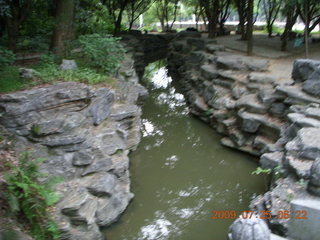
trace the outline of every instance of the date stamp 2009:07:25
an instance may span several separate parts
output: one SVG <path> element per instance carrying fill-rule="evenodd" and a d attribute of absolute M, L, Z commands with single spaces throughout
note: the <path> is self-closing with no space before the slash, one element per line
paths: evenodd
<path fill-rule="evenodd" d="M 308 219 L 307 214 L 308 216 L 307 211 L 303 210 L 292 211 L 286 210 L 282 210 L 278 211 L 276 215 L 272 215 L 270 211 L 263 210 L 257 213 L 253 211 L 243 211 L 239 213 L 241 214 L 237 214 L 237 212 L 233 210 L 229 211 L 227 210 L 225 211 L 212 211 L 213 217 L 212 215 L 211 219 L 235 219 L 241 216 L 244 219 L 258 218 L 263 219 L 273 219 L 271 218 L 286 219 L 294 218 L 297 219 Z"/>

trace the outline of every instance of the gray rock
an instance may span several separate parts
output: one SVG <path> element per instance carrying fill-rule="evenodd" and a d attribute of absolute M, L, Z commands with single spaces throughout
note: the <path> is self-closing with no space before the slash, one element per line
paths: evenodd
<path fill-rule="evenodd" d="M 219 73 L 214 65 L 205 65 L 201 66 L 201 75 L 207 80 L 213 80 L 213 79 L 218 77 L 219 75 Z"/>
<path fill-rule="evenodd" d="M 90 110 L 90 112 L 93 118 L 93 121 L 94 125 L 98 125 L 102 123 L 110 114 L 111 110 L 111 107 L 114 102 L 114 93 L 109 90 L 105 88 L 99 89 L 98 96 L 91 105 Z"/>
<path fill-rule="evenodd" d="M 229 240 L 269 240 L 271 232 L 268 227 L 264 220 L 260 219 L 260 216 L 253 214 L 253 216 L 249 218 L 245 219 L 241 217 L 236 220 L 230 227 L 228 237 L 229 235 Z"/>
<path fill-rule="evenodd" d="M 309 159 L 313 160 L 317 159 L 320 154 L 320 129 L 318 128 L 301 128 L 303 129 L 299 130 L 296 138 L 286 144 L 286 149 L 290 154 L 290 155 Z"/>
<path fill-rule="evenodd" d="M 61 203 L 59 203 L 59 206 L 61 206 L 61 212 L 66 215 L 71 216 L 77 213 L 78 211 L 81 207 L 83 205 L 87 202 L 90 196 L 85 188 L 78 188 L 80 189 L 75 189 L 68 193 L 65 197 Z"/>
<path fill-rule="evenodd" d="M 62 63 L 60 66 L 61 69 L 64 70 L 76 70 L 78 67 L 75 61 L 76 60 L 68 60 L 64 59 L 63 58 Z"/>
<path fill-rule="evenodd" d="M 207 52 L 208 52 L 212 54 L 213 54 L 218 51 L 225 51 L 225 47 L 223 45 L 211 44 L 207 44 L 206 47 Z"/>
<path fill-rule="evenodd" d="M 308 94 L 307 94 L 298 86 L 277 86 L 276 88 L 278 93 L 283 93 L 287 95 L 285 102 L 292 105 L 297 104 L 305 104 L 316 103 L 320 103 L 320 100 L 317 98 L 313 97 Z"/>
<path fill-rule="evenodd" d="M 126 208 L 130 200 L 132 199 L 133 195 L 129 193 L 125 193 L 121 194 L 120 193 L 108 199 L 99 199 L 99 203 L 98 210 L 96 214 L 97 220 L 97 224 L 100 226 L 108 226 L 114 222 L 116 221 Z"/>
<path fill-rule="evenodd" d="M 267 108 L 262 104 L 259 101 L 256 95 L 254 94 L 248 94 L 250 95 L 245 95 L 240 98 L 236 103 L 236 107 L 240 109 L 241 108 L 245 108 L 246 111 L 253 113 L 265 114 L 267 112 Z"/>
<path fill-rule="evenodd" d="M 297 61 L 296 59 L 293 66 L 292 77 L 296 82 L 303 82 L 309 79 L 316 72 L 320 72 L 320 61 L 313 60 L 307 59 L 298 59 Z"/>
<path fill-rule="evenodd" d="M 306 93 L 319 97 L 320 95 L 320 79 L 316 79 L 318 80 L 306 80 L 303 84 L 303 89 Z M 320 70 L 319 68 L 319 72 L 320 74 Z"/>
<path fill-rule="evenodd" d="M 109 196 L 110 197 L 113 193 L 113 192 L 116 182 L 115 176 L 109 173 L 100 173 L 92 176 L 89 176 L 85 177 L 86 185 L 89 192 L 95 196 L 101 197 L 105 196 Z"/>
<path fill-rule="evenodd" d="M 269 75 L 270 74 L 258 73 L 250 73 L 248 76 L 248 78 L 249 82 L 253 83 L 266 84 L 272 84 L 276 82 L 277 81 L 274 77 Z"/>
<path fill-rule="evenodd" d="M 19 68 L 20 79 L 21 78 L 25 80 L 28 80 L 33 79 L 36 75 L 40 74 L 38 72 L 33 69 L 25 68 Z"/>
<path fill-rule="evenodd" d="M 260 164 L 262 168 L 269 169 L 274 169 L 280 165 L 282 164 L 283 154 L 283 152 L 275 152 L 271 153 L 266 153 L 261 156 L 260 160 Z"/>
<path fill-rule="evenodd" d="M 307 196 L 301 196 L 300 198 L 294 199 L 291 203 L 290 212 L 294 213 L 299 218 L 291 217 L 289 221 L 288 231 L 287 234 L 290 239 L 302 240 L 306 239 L 311 240 L 318 240 L 320 234 L 319 221 L 320 207 L 320 203 L 319 199 L 315 199 Z M 306 219 L 300 219 L 299 217 L 303 217 L 306 212 Z M 298 215 L 299 212 L 303 214 Z"/>
<path fill-rule="evenodd" d="M 103 172 L 107 172 L 113 169 L 114 167 L 110 157 L 109 158 L 101 159 L 92 164 L 86 168 L 82 174 L 82 176 L 85 176 L 94 173 Z"/>
<path fill-rule="evenodd" d="M 311 173 L 310 171 L 311 177 L 308 186 L 308 188 L 309 192 L 318 196 L 320 196 L 320 158 L 318 158 L 313 164 L 311 168 Z"/>
<path fill-rule="evenodd" d="M 275 116 L 281 117 L 285 115 L 287 107 L 284 103 L 272 103 L 270 109 L 270 113 Z"/>
<path fill-rule="evenodd" d="M 320 120 L 320 108 L 316 108 L 310 107 L 311 108 L 307 108 L 305 112 L 305 114 L 309 117 L 310 117 Z"/>
<path fill-rule="evenodd" d="M 93 153 L 89 150 L 82 150 L 75 153 L 74 152 L 73 161 L 73 165 L 76 166 L 85 166 L 90 165 L 93 161 L 94 157 Z"/>

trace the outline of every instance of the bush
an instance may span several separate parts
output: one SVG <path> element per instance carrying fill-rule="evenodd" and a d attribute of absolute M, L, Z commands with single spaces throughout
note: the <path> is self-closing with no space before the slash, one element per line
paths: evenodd
<path fill-rule="evenodd" d="M 15 54 L 11 51 L 0 46 L 0 68 L 2 68 L 6 66 L 8 66 L 14 63 L 16 59 L 16 58 Z"/>
<path fill-rule="evenodd" d="M 84 57 L 88 62 L 89 66 L 97 69 L 107 74 L 111 74 L 115 73 L 124 57 L 124 49 L 120 42 L 119 43 L 119 38 L 115 38 L 108 35 L 92 34 L 90 35 L 86 35 L 80 36 L 79 41 L 81 45 Z"/>
<path fill-rule="evenodd" d="M 74 70 L 61 70 L 57 64 L 54 63 L 58 60 L 55 55 L 43 55 L 41 58 L 41 63 L 36 69 L 38 75 L 37 77 L 41 79 L 44 83 L 55 81 L 71 81 L 82 82 L 92 84 L 103 83 L 108 83 L 113 84 L 113 79 L 109 77 L 104 74 L 99 74 L 96 70 L 88 68 L 82 67 L 78 69 Z"/>
<path fill-rule="evenodd" d="M 48 208 L 56 203 L 59 199 L 52 189 L 52 184 L 57 183 L 52 180 L 48 181 L 47 184 L 43 184 L 38 181 L 38 178 L 45 176 L 39 172 L 39 165 L 43 160 L 39 159 L 35 160 L 30 159 L 29 153 L 23 153 L 17 165 L 11 164 L 10 167 L 11 171 L 5 178 L 8 186 L 7 191 L 5 194 L 11 210 L 17 217 L 23 216 L 30 227 L 31 233 L 36 240 L 59 239 L 60 236 L 58 228 L 56 224 L 51 218 L 48 212 Z"/>

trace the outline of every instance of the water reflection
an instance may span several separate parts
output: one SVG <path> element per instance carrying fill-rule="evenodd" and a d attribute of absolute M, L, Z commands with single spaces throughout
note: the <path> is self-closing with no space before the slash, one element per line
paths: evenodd
<path fill-rule="evenodd" d="M 130 155 L 132 188 L 135 198 L 119 222 L 106 231 L 108 240 L 191 240 L 195 239 L 208 240 L 225 239 L 227 230 L 233 220 L 211 220 L 211 211 L 232 210 L 239 211 L 247 210 L 250 199 L 258 193 L 263 191 L 263 182 L 261 178 L 250 174 L 257 166 L 250 156 L 222 147 L 219 143 L 220 137 L 213 130 L 203 123 L 190 116 L 184 97 L 173 85 L 172 79 L 167 75 L 167 70 L 157 63 L 145 71 L 149 76 L 144 81 L 144 85 L 148 87 L 150 94 L 143 108 L 143 138 L 137 150 Z"/>

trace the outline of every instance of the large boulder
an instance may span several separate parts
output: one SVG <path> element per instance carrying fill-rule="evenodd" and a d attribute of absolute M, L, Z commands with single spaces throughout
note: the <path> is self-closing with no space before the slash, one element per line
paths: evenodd
<path fill-rule="evenodd" d="M 228 233 L 229 240 L 269 240 L 270 238 L 271 232 L 268 227 L 268 226 L 264 220 L 260 219 L 260 216 L 253 214 L 252 217 L 249 217 L 245 219 L 241 217 L 239 218 L 230 226 L 229 231 L 229 235 Z"/>
<path fill-rule="evenodd" d="M 303 82 L 309 79 L 319 79 L 320 81 L 320 61 L 313 60 L 307 59 L 298 59 L 297 61 L 296 59 L 293 66 L 292 77 L 296 82 Z"/>

